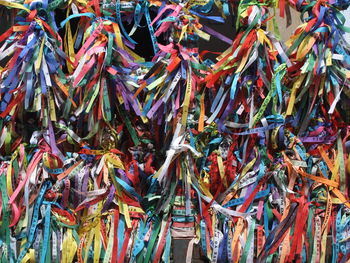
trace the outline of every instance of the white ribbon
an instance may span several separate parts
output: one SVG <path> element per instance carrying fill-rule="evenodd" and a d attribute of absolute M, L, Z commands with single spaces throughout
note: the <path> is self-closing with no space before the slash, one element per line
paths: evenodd
<path fill-rule="evenodd" d="M 162 183 L 170 165 L 175 155 L 176 155 L 187 150 L 189 150 L 198 157 L 201 154 L 188 144 L 185 144 L 184 142 L 186 138 L 187 133 L 185 133 L 181 135 L 179 135 L 181 128 L 181 124 L 178 124 L 176 129 L 174 135 L 173 139 L 170 145 L 170 149 L 167 151 L 166 155 L 166 159 L 160 170 L 157 180 L 158 180 L 161 185 Z"/>

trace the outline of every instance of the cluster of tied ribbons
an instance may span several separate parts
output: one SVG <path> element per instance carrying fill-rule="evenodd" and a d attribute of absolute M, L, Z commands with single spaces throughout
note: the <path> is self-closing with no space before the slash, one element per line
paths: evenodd
<path fill-rule="evenodd" d="M 1 11 L 13 15 L 14 25 L 0 36 L 0 130 L 0 262 L 138 262 L 170 262 L 174 253 L 186 253 L 186 262 L 191 262 L 193 246 L 199 246 L 204 258 L 212 262 L 347 262 L 350 258 L 350 206 L 347 186 L 350 167 L 350 47 L 343 36 L 347 30 L 342 12 L 350 5 L 348 0 L 249 1 L 207 0 L 170 1 L 144 0 L 125 1 L 73 0 L 12 1 L 0 0 Z M 284 44 L 269 28 L 278 28 L 271 10 L 290 20 L 290 7 L 300 13 L 301 24 Z M 138 44 L 132 37 L 137 30 L 145 30 L 152 44 L 153 58 L 148 61 L 135 51 Z M 235 18 L 236 36 L 231 40 L 201 23 L 207 19 L 224 24 Z M 210 41 L 215 36 L 231 46 L 221 54 L 199 50 L 199 39 Z M 173 239 L 190 239 L 187 251 L 172 251 Z M 215 61 L 206 59 L 207 52 L 218 56 Z M 64 20 L 57 22 L 57 16 L 65 16 Z"/>

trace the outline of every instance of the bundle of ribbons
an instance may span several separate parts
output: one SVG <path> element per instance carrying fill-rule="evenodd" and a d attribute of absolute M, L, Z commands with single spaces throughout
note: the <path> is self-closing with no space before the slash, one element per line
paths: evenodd
<path fill-rule="evenodd" d="M 0 36 L 0 262 L 85 262 L 172 262 L 178 252 L 173 239 L 188 239 L 188 247 L 184 254 L 185 262 L 191 262 L 194 251 L 199 251 L 204 262 L 350 262 L 350 204 L 348 187 L 350 167 L 350 46 L 343 35 L 350 30 L 344 26 L 345 18 L 341 12 L 349 7 L 349 1 L 339 0 L 238 1 L 218 0 L 137 0 L 88 0 L 66 1 L 60 0 L 20 1 L 0 0 L 1 13 L 14 24 Z M 290 20 L 290 8 L 300 13 L 301 24 L 285 42 L 281 40 L 275 17 L 280 9 L 279 15 Z M 213 36 L 230 45 L 225 51 L 203 50 L 202 41 L 210 42 Z M 229 24 L 236 35 L 231 39 L 214 30 L 206 21 Z M 143 54 L 136 36 L 142 30 L 150 43 L 149 54 Z M 207 57 L 210 53 L 216 56 L 216 62 Z"/>

